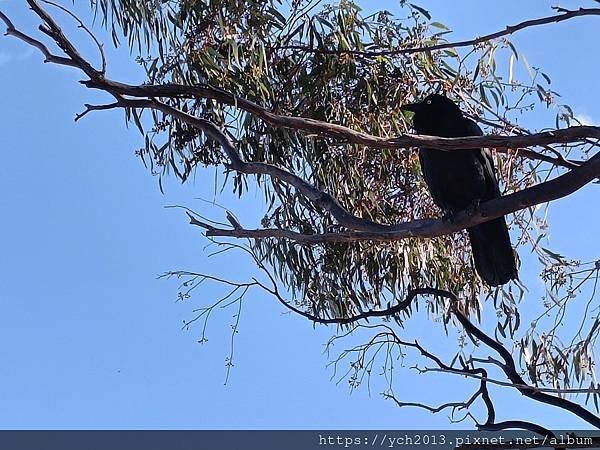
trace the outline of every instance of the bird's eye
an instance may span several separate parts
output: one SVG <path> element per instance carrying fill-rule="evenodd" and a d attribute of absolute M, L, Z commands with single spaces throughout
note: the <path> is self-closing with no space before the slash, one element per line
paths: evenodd
<path fill-rule="evenodd" d="M 432 101 L 431 100 L 427 100 L 426 104 L 427 103 L 429 105 L 433 104 L 432 103 Z"/>

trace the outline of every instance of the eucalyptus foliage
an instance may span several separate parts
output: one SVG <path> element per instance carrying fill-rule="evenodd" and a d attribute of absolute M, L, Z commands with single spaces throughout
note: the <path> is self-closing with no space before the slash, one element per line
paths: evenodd
<path fill-rule="evenodd" d="M 489 41 L 459 52 L 452 48 L 403 54 L 398 50 L 445 43 L 451 31 L 418 5 L 402 1 L 399 16 L 386 11 L 365 11 L 351 0 L 328 4 L 317 1 L 293 0 L 291 4 L 272 0 L 92 0 L 98 19 L 112 31 L 114 43 L 129 45 L 147 72 L 148 83 L 208 84 L 254 102 L 278 114 L 318 119 L 386 138 L 410 132 L 410 121 L 397 106 L 440 90 L 460 102 L 462 110 L 480 122 L 487 134 L 528 133 L 522 125 L 535 107 L 555 115 L 557 128 L 574 121 L 572 111 L 551 88 L 549 77 L 530 65 L 507 38 Z M 519 300 L 526 290 L 520 281 L 490 293 L 474 273 L 465 233 L 431 239 L 407 239 L 390 243 L 364 242 L 303 246 L 281 239 L 267 239 L 250 243 L 255 257 L 275 274 L 297 306 L 324 319 L 346 317 L 397 302 L 412 287 L 438 287 L 458 294 L 467 312 L 478 314 L 485 296 L 491 296 L 498 314 L 497 336 L 515 339 L 532 382 L 560 387 L 593 382 L 593 349 L 598 327 L 566 344 L 557 337 L 555 328 L 541 326 L 547 316 L 541 317 L 526 330 L 520 329 Z M 164 101 L 196 116 L 206 118 L 224 128 L 247 161 L 268 162 L 288 169 L 334 197 L 352 214 L 388 225 L 440 215 L 427 193 L 414 151 L 375 149 L 314 136 L 291 129 L 276 128 L 250 114 L 212 100 L 177 98 Z M 153 128 L 145 130 L 145 146 L 139 154 L 158 176 L 173 175 L 182 181 L 210 166 L 222 166 L 228 162 L 219 145 L 203 134 L 176 119 L 153 112 Z M 544 208 L 530 208 L 514 214 L 511 218 L 511 233 L 519 253 L 537 252 L 548 297 L 548 310 L 556 314 L 578 293 L 581 272 L 588 277 L 585 282 L 597 280 L 599 266 L 567 259 L 542 246 L 547 230 Z M 334 220 L 288 185 L 268 177 L 256 177 L 227 172 L 223 182 L 242 198 L 251 186 L 258 185 L 266 200 L 262 225 L 309 233 L 341 230 Z M 557 168 L 511 155 L 496 156 L 496 163 L 505 193 L 519 190 L 547 178 Z M 560 147 L 562 155 L 586 158 L 586 146 Z M 442 313 L 442 299 L 427 304 L 435 316 Z M 143 121 L 135 111 L 128 116 L 142 128 Z M 541 147 L 540 152 L 554 154 L 557 149 Z"/>

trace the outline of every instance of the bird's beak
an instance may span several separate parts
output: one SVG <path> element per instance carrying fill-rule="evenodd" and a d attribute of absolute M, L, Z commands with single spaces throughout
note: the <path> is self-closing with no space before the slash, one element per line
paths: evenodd
<path fill-rule="evenodd" d="M 403 111 L 408 111 L 416 113 L 421 110 L 422 103 L 410 103 L 410 104 L 406 104 L 401 106 L 400 109 Z"/>

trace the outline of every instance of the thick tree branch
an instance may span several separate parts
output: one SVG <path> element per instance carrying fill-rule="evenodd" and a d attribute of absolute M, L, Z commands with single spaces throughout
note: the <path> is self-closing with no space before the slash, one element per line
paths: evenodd
<path fill-rule="evenodd" d="M 512 34 L 523 29 L 551 23 L 557 23 L 577 17 L 586 16 L 596 16 L 600 15 L 600 9 L 596 8 L 580 8 L 577 10 L 571 10 L 561 9 L 561 14 L 525 21 L 512 26 L 508 26 L 503 30 L 485 35 L 469 40 L 432 45 L 381 51 L 366 51 L 335 49 L 326 49 L 316 48 L 300 45 L 292 45 L 272 47 L 274 49 L 286 49 L 299 50 L 312 53 L 327 54 L 349 54 L 369 58 L 373 58 L 381 56 L 392 56 L 412 54 L 445 49 L 473 46 L 488 41 Z"/>
<path fill-rule="evenodd" d="M 463 211 L 456 214 L 451 221 L 439 219 L 421 219 L 390 226 L 378 224 L 352 216 L 352 221 L 344 222 L 345 216 L 336 216 L 333 209 L 329 209 L 327 200 L 323 197 L 320 205 L 333 214 L 340 224 L 359 231 L 349 231 L 334 233 L 312 234 L 304 234 L 289 230 L 275 229 L 224 229 L 215 227 L 191 217 L 191 224 L 199 226 L 207 230 L 206 235 L 213 237 L 227 237 L 261 239 L 270 238 L 280 238 L 289 239 L 304 245 L 311 245 L 336 242 L 377 241 L 393 241 L 413 237 L 423 237 L 428 238 L 450 234 L 483 222 L 538 204 L 562 198 L 576 191 L 600 176 L 600 152 L 582 165 L 553 179 L 508 195 L 483 203 L 474 211 Z M 269 169 L 268 164 L 262 167 Z"/>
<path fill-rule="evenodd" d="M 178 119 L 200 130 L 219 143 L 230 160 L 228 167 L 243 174 L 267 175 L 284 182 L 294 187 L 317 206 L 328 212 L 343 226 L 350 229 L 372 233 L 366 239 L 385 240 L 390 238 L 382 234 L 396 233 L 395 239 L 406 237 L 433 237 L 451 233 L 536 204 L 543 203 L 568 195 L 600 176 L 600 152 L 580 166 L 554 179 L 530 188 L 484 203 L 473 213 L 466 211 L 456 214 L 451 222 L 439 220 L 418 220 L 396 225 L 385 225 L 355 216 L 342 207 L 334 197 L 327 193 L 323 192 L 296 175 L 286 170 L 270 164 L 244 161 L 232 142 L 214 123 L 194 116 L 154 99 L 150 100 L 133 100 L 123 99 L 118 102 L 122 107 L 153 108 Z M 519 138 L 528 138 L 532 136 L 519 136 Z M 600 127 L 598 131 L 600 138 Z"/>
<path fill-rule="evenodd" d="M 600 127 L 582 126 L 528 135 L 506 136 L 495 135 L 478 137 L 449 138 L 415 135 L 409 135 L 393 138 L 386 138 L 375 136 L 340 125 L 303 117 L 279 115 L 253 102 L 236 96 L 226 91 L 210 86 L 190 86 L 174 84 L 156 85 L 128 85 L 106 79 L 99 80 L 95 79 L 83 82 L 87 87 L 99 89 L 135 97 L 152 98 L 175 98 L 179 97 L 212 99 L 224 104 L 236 107 L 261 119 L 273 126 L 287 128 L 337 140 L 382 149 L 419 147 L 424 146 L 446 150 L 467 149 L 488 147 L 502 153 L 516 152 L 518 156 L 541 161 L 568 168 L 577 167 L 576 163 L 522 148 L 532 146 L 543 146 L 551 144 L 582 141 L 588 138 L 600 139 Z"/>

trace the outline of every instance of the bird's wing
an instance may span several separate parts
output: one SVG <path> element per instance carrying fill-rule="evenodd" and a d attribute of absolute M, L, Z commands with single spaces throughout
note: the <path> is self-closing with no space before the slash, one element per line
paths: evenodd
<path fill-rule="evenodd" d="M 466 118 L 465 119 L 465 129 L 469 132 L 468 136 L 483 136 L 484 134 L 480 127 L 477 124 L 477 123 L 470 119 Z"/>
<path fill-rule="evenodd" d="M 430 179 L 432 178 L 428 176 L 429 172 L 426 168 L 425 158 L 425 154 L 423 149 L 419 149 L 418 156 L 422 175 L 428 187 L 432 186 L 434 182 L 434 180 Z"/>
<path fill-rule="evenodd" d="M 496 176 L 496 172 L 491 152 L 487 148 L 483 148 L 477 153 L 482 165 L 489 192 L 492 198 L 500 196 L 500 192 L 498 182 Z M 473 120 L 465 118 L 466 128 L 469 132 L 469 136 L 483 136 L 484 134 L 480 127 Z"/>

